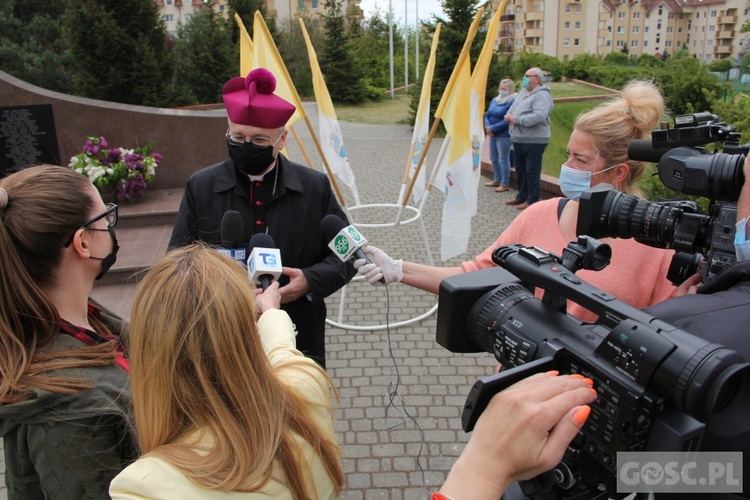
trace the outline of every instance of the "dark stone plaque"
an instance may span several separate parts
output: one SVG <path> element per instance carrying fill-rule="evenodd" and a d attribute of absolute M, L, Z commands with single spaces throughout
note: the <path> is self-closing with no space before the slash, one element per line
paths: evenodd
<path fill-rule="evenodd" d="M 38 105 L 0 107 L 0 178 L 26 167 L 46 163 L 60 166 L 60 160 L 52 107 L 49 103 Z"/>

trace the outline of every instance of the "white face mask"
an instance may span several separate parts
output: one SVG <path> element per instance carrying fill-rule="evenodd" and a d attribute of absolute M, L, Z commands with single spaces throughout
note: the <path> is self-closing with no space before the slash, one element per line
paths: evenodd
<path fill-rule="evenodd" d="M 593 173 L 589 171 L 579 170 L 569 167 L 564 163 L 561 168 L 559 179 L 560 187 L 564 195 L 571 200 L 579 200 L 583 191 L 591 187 L 591 179 L 593 175 L 597 175 L 611 170 L 618 165 L 615 165 L 600 171 Z"/>

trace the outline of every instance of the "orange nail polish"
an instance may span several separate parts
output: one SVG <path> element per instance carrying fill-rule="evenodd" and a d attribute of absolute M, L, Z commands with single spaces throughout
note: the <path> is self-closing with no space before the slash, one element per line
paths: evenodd
<path fill-rule="evenodd" d="M 581 407 L 574 413 L 573 418 L 580 426 L 585 422 L 589 415 L 591 410 L 589 406 L 585 405 Z"/>
<path fill-rule="evenodd" d="M 593 388 L 589 388 L 589 389 L 594 395 L 598 397 L 598 395 L 597 391 Z"/>
<path fill-rule="evenodd" d="M 554 377 L 555 376 L 559 375 L 559 371 L 557 370 L 553 370 L 546 372 L 546 375 Z"/>
<path fill-rule="evenodd" d="M 573 378 L 580 379 L 584 379 L 584 376 L 580 374 L 571 374 L 570 376 Z"/>
<path fill-rule="evenodd" d="M 591 386 L 595 385 L 594 384 L 593 380 L 589 378 L 583 378 L 584 382 Z"/>

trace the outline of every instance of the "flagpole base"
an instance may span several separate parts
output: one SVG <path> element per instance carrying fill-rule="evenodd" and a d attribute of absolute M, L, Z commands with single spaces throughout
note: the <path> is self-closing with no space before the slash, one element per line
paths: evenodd
<path fill-rule="evenodd" d="M 326 323 L 334 327 L 355 331 L 375 331 L 406 326 L 419 322 L 433 315 L 438 308 L 437 297 L 435 297 L 435 303 L 421 312 L 417 312 L 413 317 L 399 321 L 367 325 L 348 322 L 344 317 L 348 308 L 351 313 L 349 317 L 362 318 L 361 301 L 358 308 L 347 307 L 348 293 L 347 287 L 353 283 L 364 281 L 364 276 L 357 275 L 346 285 L 340 290 L 339 303 L 337 308 L 338 312 L 335 319 L 327 318 Z M 419 221 L 426 257 L 430 265 L 434 265 L 428 239 L 428 235 L 420 209 L 409 205 L 387 203 L 385 204 L 376 204 L 358 205 L 349 207 L 349 211 L 354 221 L 358 211 L 369 209 L 394 209 L 399 214 L 393 222 L 352 222 L 356 228 L 399 228 Z M 403 220 L 399 220 L 403 214 L 408 217 Z M 379 285 L 376 289 L 383 289 Z"/>

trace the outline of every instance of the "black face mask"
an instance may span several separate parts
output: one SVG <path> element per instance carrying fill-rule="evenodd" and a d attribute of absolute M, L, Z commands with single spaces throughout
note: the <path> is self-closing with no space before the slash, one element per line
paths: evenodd
<path fill-rule="evenodd" d="M 274 151 L 274 146 L 258 147 L 249 142 L 237 145 L 233 144 L 228 141 L 228 153 L 237 168 L 246 174 L 256 176 L 262 174 L 275 160 Z"/>
<path fill-rule="evenodd" d="M 101 271 L 95 279 L 98 280 L 102 278 L 107 272 L 115 263 L 117 254 L 119 250 L 119 247 L 113 227 L 108 227 L 108 231 L 112 239 L 113 244 L 111 252 L 107 256 L 103 258 L 99 258 L 91 256 L 90 258 L 97 260 L 101 260 Z"/>

